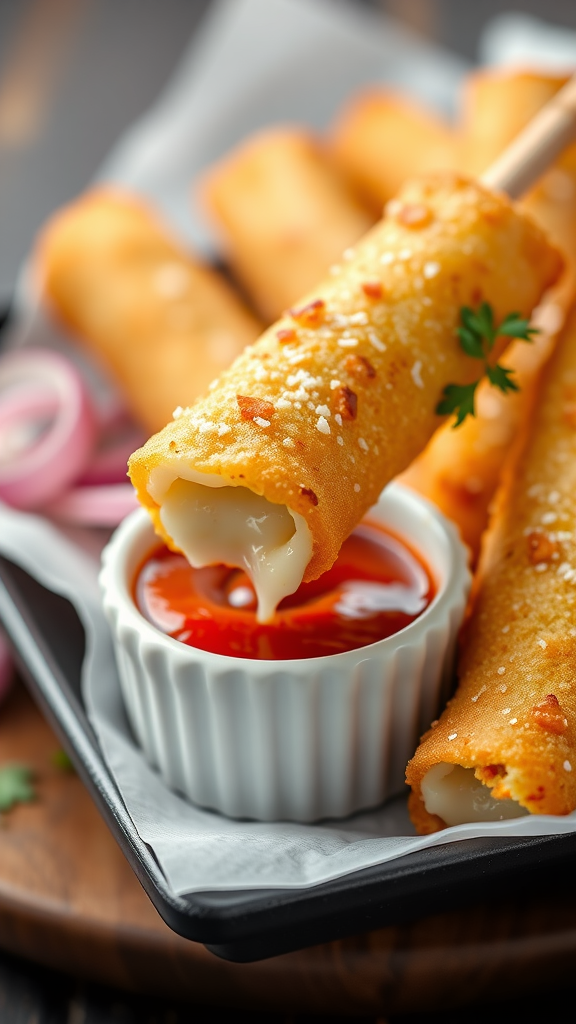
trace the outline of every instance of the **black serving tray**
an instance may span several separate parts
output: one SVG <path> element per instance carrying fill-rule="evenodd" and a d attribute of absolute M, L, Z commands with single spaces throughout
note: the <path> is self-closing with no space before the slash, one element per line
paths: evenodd
<path fill-rule="evenodd" d="M 463 840 L 430 848 L 306 889 L 249 890 L 193 893 L 182 896 L 174 895 L 151 848 L 140 838 L 104 759 L 86 713 L 81 693 L 80 676 L 85 647 L 84 629 L 71 602 L 49 590 L 16 565 L 0 555 L 0 616 L 22 675 L 38 705 L 58 735 L 112 833 L 154 906 L 168 926 L 184 937 L 204 944 L 210 951 L 227 960 L 249 962 L 390 925 L 403 924 L 443 911 L 500 901 L 503 896 L 533 886 L 535 869 L 545 869 L 548 891 L 574 889 L 573 869 L 576 835 Z M 11 314 L 11 308 L 0 308 L 0 351 Z"/>
<path fill-rule="evenodd" d="M 84 649 L 84 630 L 71 603 L 43 587 L 20 568 L 0 556 L 0 616 L 12 644 L 20 668 L 36 700 L 54 728 L 112 832 L 156 909 L 171 928 L 186 938 L 203 943 L 214 953 L 228 960 L 251 961 L 392 924 L 404 923 L 441 911 L 500 900 L 503 893 L 530 891 L 536 869 L 546 868 L 547 885 L 561 886 L 570 883 L 576 849 L 576 834 L 548 837 L 476 839 L 441 845 L 310 888 L 202 893 L 178 896 L 171 891 L 151 849 L 140 839 L 105 762 L 85 712 L 80 689 L 80 672 Z"/>

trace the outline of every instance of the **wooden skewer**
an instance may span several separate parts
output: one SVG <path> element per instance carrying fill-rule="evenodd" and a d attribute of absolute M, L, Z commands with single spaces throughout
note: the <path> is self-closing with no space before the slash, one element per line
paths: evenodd
<path fill-rule="evenodd" d="M 513 199 L 518 199 L 531 187 L 550 166 L 559 154 L 572 142 L 576 141 L 576 73 L 566 84 L 541 110 L 481 177 L 481 182 L 492 190 L 505 192 Z"/>

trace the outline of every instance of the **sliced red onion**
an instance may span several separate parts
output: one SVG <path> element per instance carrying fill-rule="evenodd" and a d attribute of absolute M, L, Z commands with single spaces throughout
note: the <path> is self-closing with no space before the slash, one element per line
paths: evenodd
<path fill-rule="evenodd" d="M 97 412 L 98 423 L 101 430 L 107 432 L 124 429 L 129 425 L 134 426 L 133 422 L 129 417 L 125 406 L 117 394 L 109 397 L 108 401 L 104 404 L 99 406 Z"/>
<path fill-rule="evenodd" d="M 77 478 L 86 464 L 95 441 L 96 429 L 94 413 L 87 388 L 80 374 L 72 363 L 56 352 L 32 348 L 8 353 L 0 359 L 0 408 L 7 411 L 0 421 L 5 428 L 11 408 L 16 432 L 22 431 L 25 417 L 26 390 L 28 394 L 28 415 L 31 428 L 30 443 L 0 463 L 0 499 L 16 507 L 28 509 L 37 508 L 53 500 Z M 38 437 L 34 430 L 34 424 L 47 416 L 49 421 Z"/>
<path fill-rule="evenodd" d="M 0 702 L 9 690 L 12 681 L 13 673 L 13 666 L 11 654 L 5 636 L 0 629 Z"/>
<path fill-rule="evenodd" d="M 145 442 L 145 438 L 140 430 L 132 425 L 124 425 L 124 430 L 116 436 L 111 438 L 104 436 L 81 477 L 79 483 L 83 485 L 96 485 L 120 483 L 126 483 L 128 457 Z"/>
<path fill-rule="evenodd" d="M 118 483 L 109 485 L 95 486 L 77 486 L 47 505 L 45 509 L 46 513 L 61 521 L 75 525 L 109 527 L 116 527 L 138 504 L 135 492 L 130 483 Z"/>
<path fill-rule="evenodd" d="M 0 428 L 8 428 L 15 424 L 27 424 L 31 419 L 38 420 L 53 416 L 57 410 L 58 404 L 57 397 L 44 387 L 37 384 L 31 385 L 27 383 L 19 385 L 9 390 L 7 394 L 0 394 Z M 6 462 L 6 455 L 4 447 L 2 453 L 2 459 Z M 0 361 L 0 372 L 1 374 L 2 361 Z"/>

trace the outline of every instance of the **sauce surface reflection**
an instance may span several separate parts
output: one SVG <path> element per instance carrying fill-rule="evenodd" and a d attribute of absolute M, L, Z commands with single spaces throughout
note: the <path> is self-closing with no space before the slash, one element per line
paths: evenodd
<path fill-rule="evenodd" d="M 161 631 L 193 647 L 227 656 L 266 660 L 285 660 L 320 657 L 360 648 L 394 634 L 409 624 L 423 612 L 434 596 L 434 584 L 424 564 L 403 542 L 375 523 L 364 521 L 346 540 L 333 567 L 315 581 L 301 584 L 296 592 L 283 600 L 271 622 L 260 625 L 255 618 L 256 596 L 249 577 L 240 570 L 219 565 L 194 570 L 184 557 L 163 547 L 156 549 L 141 566 L 135 581 L 134 598 L 141 613 Z"/>

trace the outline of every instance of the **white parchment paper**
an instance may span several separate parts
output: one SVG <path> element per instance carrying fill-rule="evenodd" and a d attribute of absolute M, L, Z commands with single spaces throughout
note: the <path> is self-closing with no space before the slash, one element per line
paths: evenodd
<path fill-rule="evenodd" d="M 388 21 L 327 0 L 222 0 L 195 40 L 155 108 L 122 139 L 97 177 L 136 189 L 158 205 L 181 236 L 210 253 L 212 240 L 190 198 L 190 185 L 196 172 L 250 131 L 266 123 L 290 120 L 324 128 L 347 96 L 362 84 L 378 81 L 392 83 L 448 111 L 453 107 L 464 66 L 458 59 L 434 49 Z M 321 825 L 239 822 L 199 809 L 169 790 L 145 761 L 132 736 L 124 713 L 109 631 L 101 607 L 97 578 L 103 533 L 62 529 L 42 517 L 21 513 L 0 505 L 0 551 L 51 589 L 69 598 L 77 608 L 88 638 L 81 683 L 88 713 L 107 763 L 140 835 L 153 849 L 170 885 L 177 894 L 202 890 L 310 886 L 427 847 L 479 836 L 526 836 L 560 834 L 576 831 L 576 815 L 561 818 L 531 816 L 513 821 L 459 826 L 430 837 L 416 837 L 408 818 L 404 793 L 376 811 Z M 67 344 L 32 301 L 25 272 L 22 276 L 15 334 L 21 341 L 61 346 Z"/>

